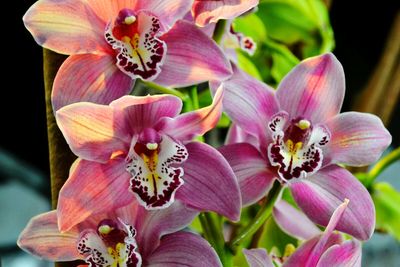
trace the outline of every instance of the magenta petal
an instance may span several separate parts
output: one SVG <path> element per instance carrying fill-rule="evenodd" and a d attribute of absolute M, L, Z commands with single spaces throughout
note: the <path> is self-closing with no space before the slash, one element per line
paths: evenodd
<path fill-rule="evenodd" d="M 196 24 L 202 27 L 210 23 L 214 23 L 221 19 L 233 19 L 244 13 L 254 7 L 258 5 L 259 0 L 221 0 L 217 1 L 213 0 L 195 0 L 193 4 L 192 11 L 193 16 L 195 19 Z"/>
<path fill-rule="evenodd" d="M 220 153 L 216 149 L 206 144 L 197 142 L 193 142 L 186 145 L 189 156 L 183 167 L 184 171 L 184 177 L 183 175 L 184 185 L 176 192 L 176 198 L 189 205 L 199 210 L 210 211 L 214 211 L 234 221 L 238 220 L 240 216 L 241 202 L 239 187 L 234 174 L 228 163 Z"/>
<path fill-rule="evenodd" d="M 115 64 L 115 60 L 112 55 L 103 55 L 86 54 L 82 55 L 75 55 L 68 57 L 66 61 L 62 64 L 55 78 L 53 87 L 52 98 L 53 110 L 57 111 L 59 108 L 72 103 L 87 101 L 102 104 L 109 104 L 111 101 L 129 93 L 133 87 L 134 81 L 118 69 Z"/>
<path fill-rule="evenodd" d="M 59 200 L 57 209 L 59 218 L 58 219 L 59 227 L 61 231 L 66 231 L 75 225 L 83 221 L 90 216 L 99 213 L 106 212 L 110 212 L 117 208 L 124 206 L 134 201 L 134 196 L 129 190 L 129 183 L 130 175 L 125 169 L 125 162 L 123 158 L 119 157 L 109 161 L 107 164 L 103 164 L 82 160 L 77 161 L 71 169 L 70 175 L 67 181 L 62 188 L 59 195 Z"/>
<path fill-rule="evenodd" d="M 247 250 L 249 249 L 243 249 L 243 252 L 248 263 L 250 267 L 274 267 L 274 265 L 271 260 L 266 250 L 261 248 L 256 248 L 258 249 L 253 249 Z"/>
<path fill-rule="evenodd" d="M 273 211 L 273 215 L 275 220 L 278 224 L 282 230 L 298 239 L 307 240 L 320 234 L 321 232 L 317 226 L 306 216 L 302 212 L 295 208 L 284 200 L 279 200 L 275 205 Z"/>
<path fill-rule="evenodd" d="M 136 219 L 135 217 L 136 222 L 135 226 L 138 232 L 136 239 L 140 248 L 140 252 L 143 258 L 146 258 L 159 245 L 160 239 L 164 235 L 176 232 L 183 229 L 190 224 L 193 219 L 197 216 L 199 212 L 187 207 L 179 201 L 175 201 L 170 207 L 162 210 L 149 211 L 142 207 L 139 207 Z"/>
<path fill-rule="evenodd" d="M 227 136 L 226 137 L 225 144 L 230 145 L 228 144 L 243 143 L 247 143 L 252 145 L 255 147 L 259 147 L 260 145 L 257 137 L 248 133 L 234 123 L 232 123 L 228 130 Z"/>
<path fill-rule="evenodd" d="M 195 234 L 187 232 L 178 232 L 163 237 L 159 246 L 146 260 L 146 266 L 153 267 L 176 267 L 185 266 L 208 267 L 217 267 L 222 265 L 215 251 L 208 242 L 201 237 Z"/>
<path fill-rule="evenodd" d="M 225 57 L 219 46 L 194 25 L 180 19 L 169 32 L 159 38 L 167 43 L 167 52 L 165 62 L 161 68 L 162 70 L 155 82 L 163 86 L 182 87 L 200 83 L 210 80 L 222 80 L 228 78 L 231 74 L 231 67 L 229 62 Z"/>
<path fill-rule="evenodd" d="M 222 112 L 222 108 L 223 90 L 219 89 L 215 96 L 211 105 L 194 111 L 185 113 L 178 116 L 172 119 L 168 118 L 165 118 L 155 127 L 160 129 L 165 133 L 178 140 L 183 141 L 192 140 L 195 136 L 204 134 L 210 130 L 215 127 L 219 120 Z"/>
<path fill-rule="evenodd" d="M 251 145 L 246 143 L 236 143 L 238 144 L 227 145 L 218 149 L 226 159 L 236 175 L 239 185 L 241 193 L 243 206 L 247 206 L 253 204 L 261 199 L 271 189 L 275 176 L 268 168 L 265 160 L 257 149 Z"/>
<path fill-rule="evenodd" d="M 34 3 L 24 16 L 23 20 L 26 27 L 31 33 L 39 45 L 62 54 L 79 54 L 91 52 L 107 51 L 109 47 L 104 38 L 104 30 L 106 23 L 99 18 L 88 5 L 86 1 L 74 0 L 65 1 L 53 0 L 41 0 Z"/>
<path fill-rule="evenodd" d="M 225 89 L 223 103 L 224 110 L 239 127 L 251 134 L 259 138 L 261 143 L 265 145 L 268 142 L 270 133 L 267 128 L 270 118 L 279 111 L 279 106 L 276 98 L 273 89 L 245 73 L 235 66 L 233 66 L 233 75 L 227 80 L 222 83 L 222 87 Z M 214 82 L 209 85 L 214 92 L 218 85 L 218 84 Z"/>
<path fill-rule="evenodd" d="M 345 82 L 343 68 L 339 62 L 333 54 L 328 53 L 321 56 L 313 57 L 303 61 L 298 65 L 283 79 L 278 88 L 277 93 L 277 97 L 282 109 L 288 112 L 291 117 L 294 118 L 301 116 L 311 120 L 314 123 L 323 122 L 331 117 L 335 116 L 340 110 L 343 101 L 345 90 Z"/>
<path fill-rule="evenodd" d="M 116 109 L 122 110 L 126 125 L 130 133 L 135 134 L 140 132 L 146 128 L 153 128 L 162 117 L 172 118 L 178 115 L 181 110 L 182 102 L 178 97 L 170 95 L 156 95 L 152 96 L 148 95 L 149 96 L 126 96 L 116 100 L 109 105 Z"/>
<path fill-rule="evenodd" d="M 189 12 L 192 5 L 192 0 L 150 0 L 152 1 L 146 0 L 138 0 L 137 3 L 136 10 L 144 9 L 149 11 L 157 16 L 161 20 L 162 24 L 168 28 L 172 27 L 177 20 L 182 18 Z"/>
<path fill-rule="evenodd" d="M 38 257 L 48 260 L 55 261 L 70 261 L 82 258 L 77 249 L 76 244 L 78 240 L 79 234 L 76 227 L 65 233 L 59 233 L 57 222 L 57 215 L 56 211 L 51 211 L 32 218 L 20 235 L 17 242 L 18 246 L 27 252 Z"/>
<path fill-rule="evenodd" d="M 333 234 L 328 236 L 327 240 L 322 244 L 320 243 L 321 239 L 321 236 L 318 236 L 311 239 L 302 244 L 287 260 L 283 265 L 283 267 L 292 267 L 297 266 L 316 267 L 318 261 L 322 255 L 328 248 L 341 242 L 341 236 L 338 234 Z M 319 246 L 322 245 L 322 249 L 321 250 Z M 301 263 L 301 265 L 298 264 Z"/>
<path fill-rule="evenodd" d="M 378 160 L 382 153 L 390 144 L 392 139 L 390 134 L 384 126 L 381 120 L 376 116 L 371 114 L 355 112 L 346 112 L 336 116 L 327 122 L 327 126 L 331 131 L 331 140 L 324 148 L 324 152 L 332 163 L 343 163 L 348 165 L 357 166 L 368 165 L 373 163 Z"/>
<path fill-rule="evenodd" d="M 118 151 L 128 151 L 130 143 L 130 136 L 126 133 L 124 121 L 116 116 L 114 111 L 111 107 L 107 106 L 84 102 L 69 105 L 57 111 L 56 115 L 57 123 L 72 151 L 81 158 L 83 159 L 105 163 L 110 159 L 113 152 Z"/>
<path fill-rule="evenodd" d="M 349 172 L 343 168 L 331 165 L 322 169 L 312 176 L 303 179 L 298 182 L 294 182 L 289 185 L 292 191 L 293 197 L 298 205 L 312 221 L 323 226 L 327 225 L 334 210 L 347 198 L 350 202 L 336 228 L 338 230 L 349 234 L 361 240 L 366 240 L 370 238 L 373 232 L 375 225 L 375 209 L 371 197 L 368 192 L 360 182 Z"/>
<path fill-rule="evenodd" d="M 342 267 L 344 266 L 349 267 L 361 267 L 361 259 L 362 255 L 361 246 L 360 242 L 353 240 L 348 240 L 342 244 L 333 246 L 328 249 L 322 256 L 319 261 L 317 267 Z"/>

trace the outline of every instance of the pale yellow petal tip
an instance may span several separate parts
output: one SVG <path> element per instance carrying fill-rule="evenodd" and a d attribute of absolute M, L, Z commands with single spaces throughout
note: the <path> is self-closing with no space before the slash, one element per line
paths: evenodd
<path fill-rule="evenodd" d="M 343 203 L 347 206 L 349 204 L 350 200 L 347 198 L 345 198 Z"/>

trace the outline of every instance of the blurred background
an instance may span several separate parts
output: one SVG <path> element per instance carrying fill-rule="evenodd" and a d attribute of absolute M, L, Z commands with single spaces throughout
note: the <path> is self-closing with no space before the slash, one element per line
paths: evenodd
<path fill-rule="evenodd" d="M 36 44 L 22 22 L 22 16 L 35 1 L 31 0 L 11 1 L 3 11 L 3 50 L 2 59 L 6 72 L 2 74 L 4 83 L 1 94 L 0 164 L 0 250 L 1 266 L 10 267 L 37 267 L 52 266 L 52 264 L 35 259 L 18 248 L 15 242 L 20 232 L 31 217 L 50 209 L 50 192 L 47 135 L 42 66 L 42 48 Z M 329 19 L 334 35 L 335 44 L 333 52 L 343 65 L 346 76 L 346 96 L 343 110 L 368 110 L 380 112 L 380 107 L 387 105 L 383 97 L 378 103 L 368 103 L 368 95 L 361 101 L 360 94 L 367 88 L 379 88 L 372 78 L 374 73 L 384 74 L 384 68 L 388 66 L 382 58 L 387 50 L 398 49 L 400 34 L 393 35 L 388 42 L 388 36 L 396 17 L 400 14 L 399 1 L 382 0 L 378 1 L 329 1 Z M 396 234 L 375 233 L 372 239 L 364 245 L 363 266 L 400 266 L 400 240 L 395 238 Z M 395 102 L 395 107 L 391 115 L 387 119 L 387 126 L 393 137 L 392 149 L 399 147 L 400 115 L 399 105 Z M 399 191 L 400 187 L 400 164 L 398 161 L 379 176 L 378 181 L 387 181 Z M 297 42 L 286 46 L 300 59 L 305 56 L 304 44 Z M 306 33 L 321 43 L 325 41 L 324 33 L 311 32 Z M 262 73 L 264 80 L 273 83 L 280 74 Z M 400 201 L 390 204 L 394 212 L 398 211 L 400 219 Z M 276 41 L 280 38 L 266 27 L 270 40 Z M 277 58 L 271 57 L 271 61 L 264 62 L 267 68 Z M 393 60 L 399 65 L 399 52 Z M 294 32 L 303 30 L 300 25 L 298 29 L 294 23 Z M 265 24 L 269 20 L 259 16 Z M 272 22 L 280 24 L 279 17 Z M 393 96 L 386 96 L 387 100 L 393 100 Z M 395 31 L 400 32 L 400 24 Z M 325 34 L 330 35 L 328 27 Z M 279 39 L 277 43 L 285 43 Z M 392 200 L 400 200 L 400 196 Z M 396 237 L 400 239 L 400 232 Z M 257 59 L 252 62 L 257 64 Z M 292 22 L 296 19 L 291 17 Z"/>

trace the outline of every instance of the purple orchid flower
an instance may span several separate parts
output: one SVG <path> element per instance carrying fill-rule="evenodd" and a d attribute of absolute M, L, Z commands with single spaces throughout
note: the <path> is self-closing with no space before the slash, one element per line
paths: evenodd
<path fill-rule="evenodd" d="M 221 88 L 211 105 L 199 110 L 178 115 L 183 103 L 176 96 L 162 95 L 140 97 L 126 96 L 112 102 L 109 106 L 84 102 L 72 104 L 61 109 L 56 113 L 57 122 L 71 149 L 79 158 L 71 169 L 69 178 L 60 191 L 58 210 L 60 230 L 65 231 L 95 213 L 110 211 L 130 203 L 135 198 L 148 209 L 164 209 L 174 202 L 175 197 L 191 207 L 201 210 L 214 211 L 227 217 L 232 220 L 238 220 L 240 215 L 241 197 L 236 178 L 228 163 L 218 151 L 207 144 L 191 141 L 194 136 L 203 134 L 214 127 L 218 121 L 221 113 L 223 92 Z"/>
<path fill-rule="evenodd" d="M 361 266 L 361 255 L 362 255 L 360 242 L 356 240 L 348 240 L 344 241 L 339 233 L 335 233 L 334 231 L 342 217 L 350 201 L 345 200 L 334 212 L 324 232 L 316 235 L 306 241 L 289 257 L 285 259 L 274 257 L 271 258 L 267 253 L 265 249 L 253 249 L 249 250 L 245 249 L 243 251 L 250 267 L 270 267 L 274 266 L 273 261 L 279 266 L 288 267 L 359 267 Z M 297 235 L 303 235 L 304 231 L 300 231 Z M 306 223 L 303 228 L 304 228 L 310 224 Z M 290 231 L 295 230 L 291 226 Z M 299 217 L 303 220 L 304 215 Z"/>
<path fill-rule="evenodd" d="M 38 44 L 62 54 L 71 55 L 62 65 L 55 78 L 52 97 L 54 111 L 70 103 L 85 101 L 106 104 L 128 93 L 132 90 L 135 79 L 139 78 L 148 81 L 152 81 L 163 86 L 182 87 L 214 79 L 225 79 L 231 75 L 231 67 L 220 48 L 194 25 L 180 19 L 191 10 L 192 0 L 92 0 L 88 1 L 78 0 L 40 0 L 28 10 L 23 19 L 26 26 Z"/>
<path fill-rule="evenodd" d="M 177 201 L 167 209 L 154 211 L 149 211 L 134 202 L 129 205 L 106 214 L 93 216 L 64 232 L 59 231 L 57 223 L 57 211 L 52 211 L 33 217 L 18 239 L 18 245 L 27 252 L 44 259 L 54 261 L 63 261 L 84 260 L 92 267 L 121 266 L 131 267 L 148 266 L 221 266 L 218 256 L 211 246 L 206 241 L 196 234 L 180 231 L 191 222 L 198 212 L 187 208 Z"/>
<path fill-rule="evenodd" d="M 258 5 L 259 0 L 194 0 L 192 8 L 192 14 L 194 18 L 197 25 L 203 27 L 211 23 L 215 23 L 221 19 L 232 19 L 244 13 Z"/>
<path fill-rule="evenodd" d="M 338 230 L 348 233 L 361 240 L 369 239 L 374 229 L 375 221 L 375 210 L 369 193 L 352 174 L 336 164 L 342 163 L 352 166 L 358 166 L 370 164 L 377 160 L 391 141 L 391 136 L 377 116 L 355 112 L 339 113 L 343 101 L 345 89 L 344 74 L 342 67 L 333 54 L 330 53 L 305 60 L 296 67 L 283 79 L 276 92 L 271 88 L 246 74 L 235 67 L 233 76 L 222 84 L 225 90 L 224 109 L 235 123 L 228 136 L 229 142 L 242 142 L 224 146 L 220 150 L 232 167 L 238 179 L 241 190 L 243 205 L 250 205 L 261 199 L 270 189 L 275 179 L 289 187 L 297 204 L 313 222 L 326 226 L 335 208 L 346 198 L 350 199 L 350 204 L 338 226 Z M 216 83 L 212 83 L 211 87 L 216 88 Z"/>

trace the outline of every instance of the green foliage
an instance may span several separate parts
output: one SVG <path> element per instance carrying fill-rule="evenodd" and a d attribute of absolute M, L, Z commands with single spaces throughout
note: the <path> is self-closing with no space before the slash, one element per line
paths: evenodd
<path fill-rule="evenodd" d="M 296 246 L 297 242 L 296 238 L 291 237 L 281 230 L 273 218 L 274 217 L 270 217 L 266 223 L 263 230 L 261 237 L 258 244 L 258 247 L 262 247 L 266 248 L 269 253 L 272 250 L 279 252 L 279 256 L 283 256 L 284 252 L 287 245 L 291 244 Z"/>
<path fill-rule="evenodd" d="M 246 55 L 242 52 L 238 52 L 238 63 L 239 67 L 251 75 L 273 86 L 277 85 L 287 73 L 303 59 L 309 57 L 332 51 L 334 44 L 334 40 L 333 31 L 329 21 L 328 10 L 322 1 L 318 0 L 265 0 L 260 3 L 257 12 L 235 19 L 233 26 L 236 31 L 252 38 L 257 43 L 257 48 L 254 56 L 250 56 Z"/>
<path fill-rule="evenodd" d="M 277 41 L 292 47 L 297 55 L 304 58 L 320 54 L 326 52 L 331 51 L 334 45 L 333 32 L 329 22 L 329 18 L 327 9 L 323 2 L 318 0 L 267 0 L 259 5 L 259 15 L 264 23 L 270 38 Z"/>
<path fill-rule="evenodd" d="M 400 192 L 396 191 L 391 185 L 385 182 L 374 183 L 373 188 L 372 197 L 375 205 L 376 211 L 376 228 L 385 232 L 387 232 L 394 236 L 398 240 L 400 240 Z"/>

